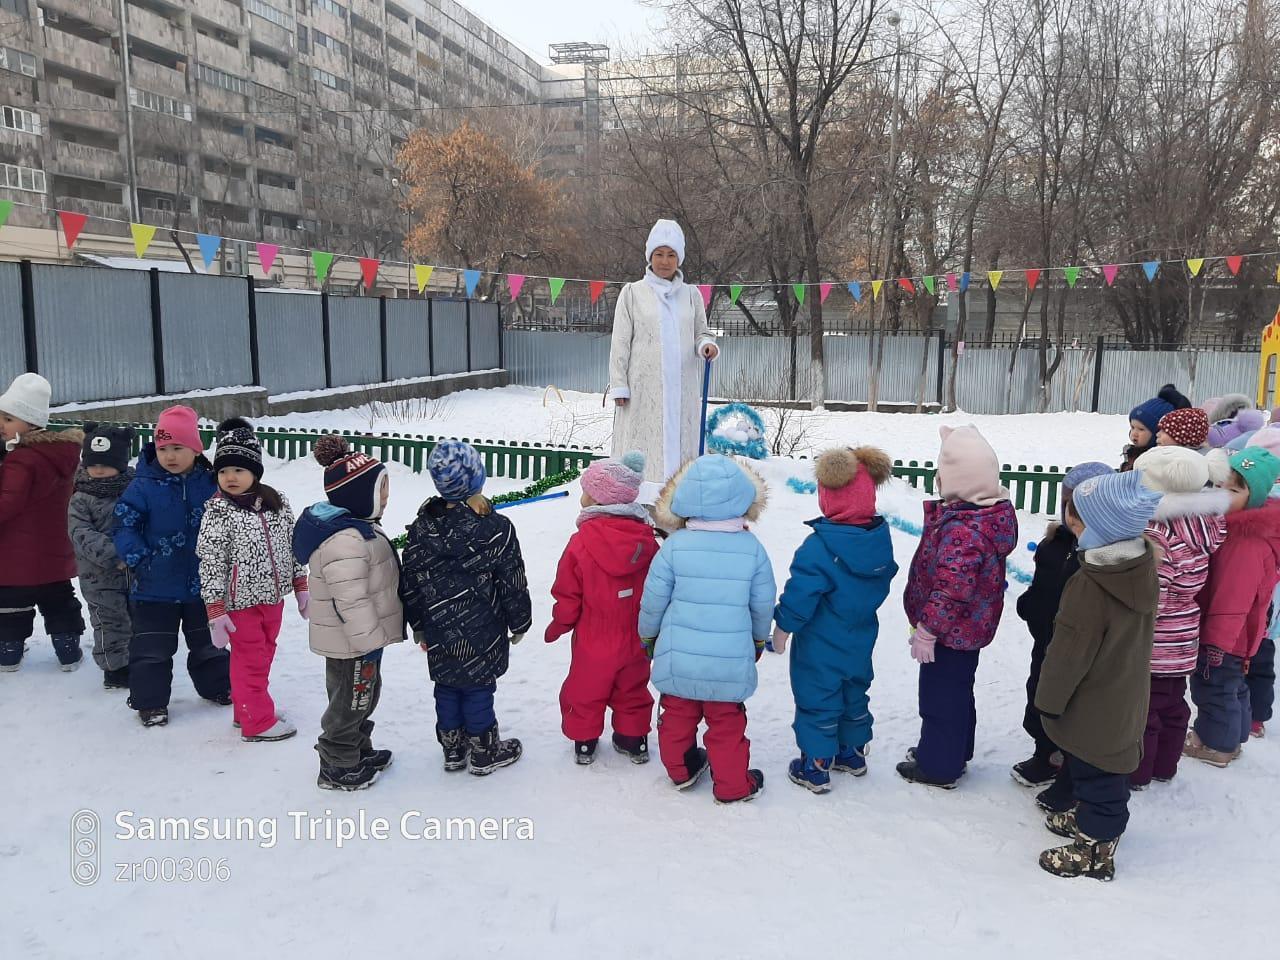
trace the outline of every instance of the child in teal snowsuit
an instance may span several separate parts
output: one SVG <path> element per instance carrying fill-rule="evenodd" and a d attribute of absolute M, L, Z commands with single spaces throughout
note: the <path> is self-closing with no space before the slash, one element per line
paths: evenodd
<path fill-rule="evenodd" d="M 898 567 L 893 560 L 890 527 L 876 512 L 876 488 L 889 478 L 892 465 L 887 453 L 871 447 L 829 450 L 818 459 L 815 470 L 822 517 L 808 523 L 814 529 L 793 558 L 789 579 L 775 612 L 774 652 L 784 653 L 788 636 L 795 633 L 790 670 L 796 713 L 793 726 L 801 756 L 789 763 L 790 780 L 818 794 L 830 790 L 830 770 L 861 776 L 866 772 L 865 756 L 873 733 L 868 690 L 873 677 L 872 653 L 878 634 L 877 611 L 887 597 Z"/>

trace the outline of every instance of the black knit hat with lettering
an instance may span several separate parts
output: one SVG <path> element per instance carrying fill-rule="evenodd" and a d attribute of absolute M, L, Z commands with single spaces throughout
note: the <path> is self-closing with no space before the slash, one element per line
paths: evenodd
<path fill-rule="evenodd" d="M 317 440 L 312 456 L 324 467 L 324 489 L 330 503 L 346 510 L 356 519 L 377 520 L 381 513 L 379 490 L 380 482 L 387 472 L 383 463 L 368 454 L 352 451 L 347 441 L 339 435 L 326 435 Z"/>
<path fill-rule="evenodd" d="M 242 418 L 236 417 L 224 421 L 218 425 L 216 432 L 216 448 L 213 463 L 215 471 L 228 467 L 240 467 L 252 473 L 257 480 L 261 480 L 264 470 L 262 456 L 262 448 L 251 424 Z"/>

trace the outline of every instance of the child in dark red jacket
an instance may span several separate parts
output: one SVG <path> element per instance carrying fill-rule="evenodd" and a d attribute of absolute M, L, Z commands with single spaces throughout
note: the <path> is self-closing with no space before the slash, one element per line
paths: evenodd
<path fill-rule="evenodd" d="M 575 743 L 575 761 L 581 765 L 591 764 L 602 731 L 606 706 L 612 709 L 613 747 L 639 764 L 648 761 L 647 737 L 651 729 L 653 699 L 648 689 L 650 669 L 637 629 L 641 596 L 649 567 L 658 549 L 646 509 L 635 502 L 643 479 L 645 458 L 637 451 L 620 458 L 594 462 L 582 475 L 582 512 L 577 521 L 578 531 L 570 540 L 561 559 L 552 591 L 556 604 L 544 638 L 549 644 L 570 631 L 574 634 L 570 669 L 560 694 L 563 733 Z"/>
<path fill-rule="evenodd" d="M 1210 560 L 1208 580 L 1199 597 L 1201 608 L 1200 653 L 1189 688 L 1198 713 L 1184 748 L 1184 755 L 1223 768 L 1239 755 L 1250 734 L 1251 711 L 1246 677 L 1249 659 L 1256 654 L 1267 631 L 1269 605 L 1280 576 L 1280 501 L 1267 499 L 1280 473 L 1280 459 L 1262 447 L 1249 447 L 1230 456 L 1224 468 L 1221 450 L 1210 455 L 1210 469 L 1221 486 L 1232 495 L 1228 514 L 1226 540 Z"/>
<path fill-rule="evenodd" d="M 32 635 L 36 608 L 40 610 L 62 671 L 75 670 L 84 657 L 79 642 L 84 629 L 80 606 L 70 580 L 76 575 L 76 562 L 67 527 L 67 514 L 84 434 L 78 430 L 48 432 L 50 383 L 35 373 L 23 373 L 0 398 L 0 438 L 3 442 L 3 460 L 0 464 L 0 670 L 8 672 L 19 670 L 27 639 Z"/>
<path fill-rule="evenodd" d="M 976 716 L 973 688 L 980 651 L 992 641 L 1002 615 L 1006 586 L 1005 563 L 1017 540 L 1017 515 L 999 479 L 1000 464 L 990 445 L 974 427 L 941 428 L 942 442 L 936 485 L 943 498 L 924 504 L 924 529 L 910 568 L 904 603 L 911 630 L 911 655 L 920 664 L 919 709 L 922 722 L 920 740 L 896 770 L 906 780 L 952 790 L 973 756 Z"/>

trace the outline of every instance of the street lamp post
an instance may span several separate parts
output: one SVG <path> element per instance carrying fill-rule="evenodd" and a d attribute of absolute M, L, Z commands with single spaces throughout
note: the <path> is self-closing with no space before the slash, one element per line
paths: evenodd
<path fill-rule="evenodd" d="M 412 222 L 412 213 L 407 204 L 407 199 L 403 186 L 398 178 L 392 178 L 392 184 L 398 191 L 405 204 L 406 226 L 402 250 L 406 258 L 406 299 L 412 298 L 413 270 L 408 251 L 407 244 Z"/>

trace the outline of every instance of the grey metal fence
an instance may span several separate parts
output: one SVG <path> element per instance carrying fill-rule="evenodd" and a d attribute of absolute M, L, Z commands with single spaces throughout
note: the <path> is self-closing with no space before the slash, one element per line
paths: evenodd
<path fill-rule="evenodd" d="M 42 373 L 52 382 L 54 403 L 119 399 L 229 386 L 263 386 L 271 395 L 418 377 L 493 369 L 502 364 L 501 319 L 497 304 L 449 300 L 396 300 L 256 289 L 252 279 L 59 265 L 41 265 L 25 262 L 0 264 L 0 296 L 16 307 L 0 315 L 0 336 L 9 348 L 0 352 L 0 380 L 6 382 L 26 369 Z"/>

